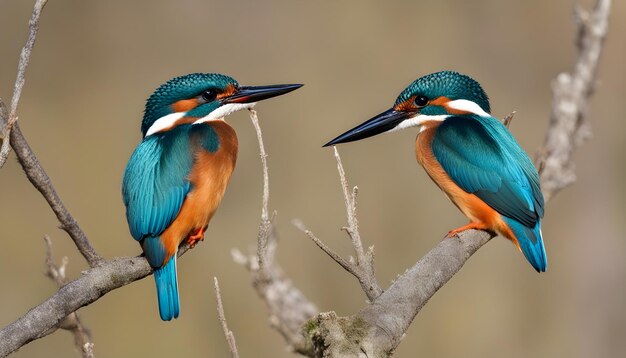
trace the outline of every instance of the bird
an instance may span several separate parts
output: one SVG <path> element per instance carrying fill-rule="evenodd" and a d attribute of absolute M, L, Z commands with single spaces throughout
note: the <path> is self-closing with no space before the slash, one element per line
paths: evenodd
<path fill-rule="evenodd" d="M 446 236 L 450 237 L 468 229 L 485 230 L 498 233 L 513 242 L 537 272 L 545 272 L 547 268 L 547 257 L 541 230 L 541 220 L 544 215 L 544 200 L 540 186 L 539 175 L 532 161 L 505 126 L 491 114 L 489 98 L 479 83 L 469 76 L 453 71 L 440 71 L 418 78 L 402 91 L 391 108 L 340 135 L 323 146 L 328 146 L 360 140 L 383 133 L 414 127 L 418 129 L 415 145 L 416 159 L 432 180 L 470 221 L 467 225 L 451 231 Z"/>
<path fill-rule="evenodd" d="M 240 86 L 236 80 L 228 76 L 215 73 L 193 73 L 174 78 L 164 83 L 147 99 L 141 127 L 142 139 L 130 157 L 123 176 L 122 195 L 130 232 L 133 238 L 138 241 L 149 264 L 154 269 L 160 318 L 166 322 L 178 317 L 180 310 L 177 271 L 177 253 L 180 245 L 186 241 L 192 249 L 198 241 L 203 240 L 205 230 L 221 201 L 236 163 L 238 148 L 238 140 L 234 130 L 223 118 L 236 111 L 252 108 L 258 101 L 282 95 L 300 88 L 303 84 L 291 84 L 260 86 Z"/>

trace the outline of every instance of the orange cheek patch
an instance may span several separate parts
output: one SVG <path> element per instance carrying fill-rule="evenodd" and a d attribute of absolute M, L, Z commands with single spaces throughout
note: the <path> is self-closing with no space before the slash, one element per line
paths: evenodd
<path fill-rule="evenodd" d="M 178 101 L 172 104 L 171 107 L 174 112 L 186 112 L 197 107 L 199 103 L 198 103 L 197 99 L 193 98 L 195 99 L 187 99 Z"/>
<path fill-rule="evenodd" d="M 444 106 L 451 100 L 447 97 L 443 96 L 439 97 L 438 97 L 430 101 L 429 100 L 429 105 Z"/>
<path fill-rule="evenodd" d="M 413 111 L 417 109 L 415 105 L 415 96 L 411 97 L 405 101 L 398 104 L 394 106 L 394 110 L 399 111 Z"/>
<path fill-rule="evenodd" d="M 220 99 L 224 98 L 229 97 L 235 94 L 237 90 L 236 89 L 234 85 L 230 84 L 229 84 L 224 91 L 220 93 L 217 95 L 217 99 Z"/>

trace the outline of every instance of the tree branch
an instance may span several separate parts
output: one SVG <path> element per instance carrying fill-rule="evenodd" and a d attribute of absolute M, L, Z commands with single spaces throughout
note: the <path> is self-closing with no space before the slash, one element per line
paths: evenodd
<path fill-rule="evenodd" d="M 356 199 L 358 192 L 356 185 L 350 193 L 348 184 L 343 166 L 337 148 L 333 146 L 334 154 L 336 161 L 343 193 L 348 226 L 341 228 L 348 234 L 351 239 L 356 258 L 351 257 L 347 260 L 343 259 L 340 255 L 334 252 L 310 231 L 304 225 L 300 220 L 294 220 L 293 224 L 302 231 L 321 249 L 346 270 L 357 278 L 364 292 L 367 296 L 370 302 L 374 301 L 383 291 L 379 285 L 375 276 L 374 263 L 374 248 L 372 245 L 365 253 L 358 228 L 358 223 L 356 211 Z"/>
<path fill-rule="evenodd" d="M 21 52 L 15 84 L 11 102 L 11 107 L 9 117 L 3 130 L 2 135 L 3 141 L 0 150 L 0 169 L 4 164 L 10 151 L 9 141 L 5 139 L 10 138 L 10 133 L 13 126 L 17 119 L 17 109 L 22 90 L 25 82 L 25 75 L 26 71 L 39 28 L 39 20 L 42 11 L 48 0 L 37 0 L 34 7 L 29 23 L 29 35 L 26 43 Z"/>
<path fill-rule="evenodd" d="M 18 123 L 15 123 L 11 133 L 10 141 L 18 159 L 28 179 L 33 185 L 43 196 L 55 214 L 60 223 L 60 228 L 67 232 L 72 239 L 82 255 L 92 268 L 103 262 L 103 258 L 99 256 L 74 218 L 67 209 L 58 195 L 50 179 L 27 142 L 22 133 Z"/>
<path fill-rule="evenodd" d="M 214 277 L 214 288 L 216 295 L 217 310 L 218 312 L 218 318 L 222 327 L 226 340 L 228 344 L 230 353 L 232 358 L 239 358 L 238 352 L 234 335 L 232 331 L 228 329 L 227 323 L 222 302 L 221 294 L 218 281 L 216 277 Z"/>
<path fill-rule="evenodd" d="M 0 167 L 4 164 L 8 151 L 9 142 L 14 151 L 30 182 L 37 188 L 47 201 L 60 222 L 60 227 L 68 233 L 91 267 L 95 266 L 103 261 L 91 245 L 86 236 L 76 221 L 66 208 L 56 192 L 49 178 L 22 134 L 17 121 L 17 108 L 25 80 L 26 71 L 39 27 L 40 15 L 48 0 L 37 0 L 34 7 L 29 24 L 29 37 L 21 52 L 11 105 L 10 113 L 7 112 L 4 104 L 0 98 L 0 126 L 3 142 L 0 151 Z"/>
<path fill-rule="evenodd" d="M 63 286 L 55 294 L 39 305 L 31 309 L 23 316 L 14 322 L 0 330 L 0 357 L 4 357 L 18 349 L 22 346 L 36 339 L 42 338 L 52 328 L 58 325 L 65 317 L 79 309 L 95 301 L 110 291 L 150 275 L 153 271 L 144 257 L 126 257 L 113 259 L 86 271 L 77 279 Z"/>
<path fill-rule="evenodd" d="M 260 297 L 266 304 L 269 310 L 269 320 L 272 327 L 282 334 L 291 350 L 304 353 L 310 348 L 301 332 L 302 325 L 311 317 L 320 311 L 294 285 L 279 266 L 274 261 L 278 239 L 272 223 L 272 218 L 267 218 L 269 198 L 269 181 L 267 173 L 267 165 L 262 136 L 256 112 L 250 110 L 250 117 L 256 132 L 259 145 L 263 174 L 263 195 L 261 221 L 257 238 L 257 255 L 246 256 L 237 249 L 232 249 L 233 260 L 243 266 L 251 273 L 253 286 Z"/>
<path fill-rule="evenodd" d="M 70 331 L 74 336 L 75 345 L 84 358 L 94 358 L 93 348 L 93 344 L 90 332 L 83 324 L 80 319 L 77 310 L 66 316 L 59 324 L 44 334 L 51 334 L 59 328 Z M 66 256 L 62 258 L 61 265 L 57 266 L 54 262 L 53 257 L 51 240 L 47 235 L 43 237 L 46 245 L 46 256 L 47 276 L 56 283 L 59 288 L 63 286 L 67 283 L 65 272 L 66 267 L 69 261 Z"/>
<path fill-rule="evenodd" d="M 608 27 L 608 18 L 611 6 L 611 0 L 598 0 L 594 10 L 591 14 L 581 8 L 576 8 L 575 19 L 578 29 L 577 41 L 578 53 L 573 72 L 559 74 L 552 84 L 553 96 L 553 103 L 549 126 L 543 148 L 540 152 L 539 160 L 542 171 L 542 188 L 547 199 L 557 192 L 570 185 L 576 180 L 575 167 L 572 158 L 574 151 L 586 140 L 591 137 L 591 127 L 586 118 L 589 99 L 595 90 L 597 69 Z"/>

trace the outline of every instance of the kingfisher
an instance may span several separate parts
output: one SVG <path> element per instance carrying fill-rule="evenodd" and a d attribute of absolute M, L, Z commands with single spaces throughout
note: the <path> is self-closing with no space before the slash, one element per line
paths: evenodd
<path fill-rule="evenodd" d="M 540 222 L 544 215 L 544 199 L 541 191 L 538 173 L 531 160 L 504 125 L 490 114 L 490 105 L 488 97 L 478 82 L 466 75 L 452 71 L 441 71 L 421 77 L 411 83 L 397 98 L 392 108 L 370 119 L 330 141 L 325 146 L 360 140 L 382 133 L 413 127 L 418 129 L 415 146 L 416 159 L 434 182 L 469 220 L 469 224 L 449 232 L 448 237 L 468 229 L 485 230 L 498 233 L 513 242 L 537 272 L 546 272 L 547 258 L 542 236 Z"/>
<path fill-rule="evenodd" d="M 165 322 L 178 317 L 180 311 L 177 276 L 177 252 L 181 244 L 186 242 L 193 248 L 198 241 L 203 240 L 204 233 L 223 196 L 236 163 L 238 148 L 238 141 L 234 129 L 225 122 L 224 118 L 235 111 L 251 108 L 259 101 L 281 95 L 300 88 L 302 84 L 289 84 L 249 87 L 240 85 L 231 77 L 214 73 L 194 73 L 174 78 L 161 85 L 147 100 L 141 128 L 142 140 L 129 159 L 123 178 L 122 191 L 130 233 L 140 244 L 147 260 L 154 270 L 160 316 Z"/>

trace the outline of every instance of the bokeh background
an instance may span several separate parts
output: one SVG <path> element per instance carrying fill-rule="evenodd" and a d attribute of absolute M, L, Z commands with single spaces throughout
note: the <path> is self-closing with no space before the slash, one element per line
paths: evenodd
<path fill-rule="evenodd" d="M 577 2 L 590 9 L 592 0 L 532 1 L 284 1 L 116 1 L 51 0 L 45 8 L 19 111 L 20 126 L 66 204 L 101 255 L 107 257 L 136 255 L 141 251 L 128 232 L 119 188 L 125 164 L 140 139 L 139 125 L 145 99 L 161 83 L 174 76 L 195 72 L 219 72 L 231 75 L 243 84 L 306 83 L 300 91 L 257 105 L 269 155 L 271 207 L 278 211 L 279 260 L 300 289 L 323 310 L 349 316 L 366 302 L 358 284 L 289 223 L 294 218 L 301 218 L 320 238 L 343 254 L 350 254 L 350 244 L 339 228 L 345 224 L 343 201 L 331 150 L 320 148 L 325 141 L 389 107 L 399 92 L 416 77 L 442 69 L 454 69 L 474 76 L 490 95 L 494 115 L 501 117 L 516 109 L 512 132 L 532 156 L 543 142 L 551 105 L 550 81 L 560 72 L 571 70 L 575 56 L 573 10 Z M 548 273 L 537 275 L 513 245 L 498 237 L 481 249 L 451 281 L 433 297 L 414 322 L 395 356 L 478 357 L 626 357 L 626 185 L 625 102 L 626 4 L 616 0 L 611 16 L 609 35 L 600 65 L 599 84 L 589 114 L 595 137 L 576 153 L 578 182 L 548 203 L 543 229 L 550 261 Z M 256 138 L 247 113 L 237 113 L 228 118 L 240 138 L 239 160 L 227 193 L 203 243 L 180 261 L 181 318 L 165 324 L 158 317 L 153 278 L 148 278 L 107 294 L 95 303 L 80 310 L 84 322 L 92 331 L 97 357 L 224 357 L 228 352 L 216 316 L 212 277 L 220 278 L 229 326 L 235 333 L 241 357 L 292 357 L 279 334 L 269 327 L 264 304 L 255 296 L 248 273 L 229 258 L 232 247 L 247 250 L 254 246 L 260 213 L 261 175 Z M 436 244 L 449 231 L 467 220 L 447 201 L 415 161 L 413 151 L 415 131 L 409 130 L 339 147 L 350 181 L 360 187 L 359 216 L 364 241 L 375 246 L 378 278 L 385 286 Z M 55 292 L 56 286 L 45 276 L 43 234 L 52 235 L 56 257 L 69 256 L 69 275 L 76 278 L 86 265 L 38 192 L 28 183 L 13 155 L 0 173 L 1 287 L 0 326 L 5 326 Z M 0 97 L 10 99 L 20 49 L 25 41 L 33 1 L 3 0 L 0 4 Z M 23 347 L 14 357 L 77 357 L 70 333 L 59 332 Z"/>

